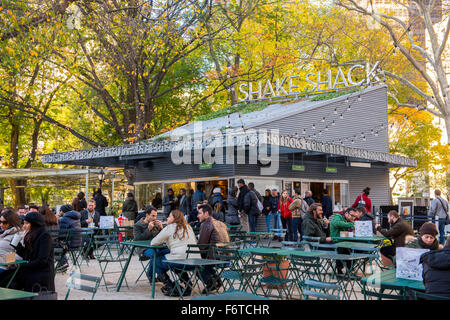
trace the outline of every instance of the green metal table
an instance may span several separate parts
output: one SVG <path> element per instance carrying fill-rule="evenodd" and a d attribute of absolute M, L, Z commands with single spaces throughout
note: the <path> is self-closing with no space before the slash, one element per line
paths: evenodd
<path fill-rule="evenodd" d="M 11 300 L 27 298 L 33 297 L 39 295 L 36 293 L 18 290 L 4 288 L 0 288 L 0 300 Z"/>
<path fill-rule="evenodd" d="M 7 288 L 9 288 L 10 284 L 11 284 L 17 273 L 20 268 L 20 265 L 28 262 L 25 260 L 16 260 L 16 261 L 9 263 L 0 263 L 0 267 L 2 267 L 6 268 L 10 266 L 17 265 L 17 267 L 14 272 L 11 276 L 9 281 L 6 287 Z"/>
<path fill-rule="evenodd" d="M 346 241 L 342 241 L 344 242 L 340 242 L 336 243 L 336 246 L 340 248 L 343 248 L 352 249 L 356 247 L 357 248 L 376 248 L 377 246 L 377 244 L 364 242 L 358 242 Z"/>
<path fill-rule="evenodd" d="M 130 262 L 135 250 L 137 247 L 146 248 L 152 249 L 154 253 L 153 265 L 152 272 L 152 298 L 154 298 L 155 290 L 155 279 L 156 261 L 155 256 L 156 258 L 156 253 L 157 249 L 161 249 L 168 248 L 164 245 L 151 245 L 151 241 L 147 240 L 142 241 L 124 241 L 119 244 L 130 247 L 130 253 L 118 281 L 116 291 L 119 292 L 127 270 Z"/>
<path fill-rule="evenodd" d="M 399 292 L 399 295 L 405 295 L 407 289 L 411 289 L 419 291 L 425 291 L 425 287 L 422 281 L 404 279 L 396 278 L 396 269 L 392 269 L 388 270 L 382 271 L 361 279 L 361 283 L 365 286 L 380 288 L 380 292 L 384 291 L 383 286 L 388 286 L 395 289 Z"/>
<path fill-rule="evenodd" d="M 374 236 L 372 237 L 334 237 L 332 238 L 333 240 L 338 242 L 343 241 L 362 242 L 371 243 L 375 243 L 377 244 L 383 241 L 383 240 L 387 240 L 388 238 L 380 236 Z"/>

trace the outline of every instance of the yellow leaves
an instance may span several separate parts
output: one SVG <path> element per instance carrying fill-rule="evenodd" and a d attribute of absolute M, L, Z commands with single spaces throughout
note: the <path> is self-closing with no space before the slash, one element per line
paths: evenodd
<path fill-rule="evenodd" d="M 38 53 L 32 49 L 30 49 L 30 54 L 33 56 L 37 57 L 38 55 Z"/>
<path fill-rule="evenodd" d="M 15 52 L 14 49 L 10 47 L 7 47 L 5 48 L 8 53 L 8 54 L 12 55 L 16 53 Z"/>

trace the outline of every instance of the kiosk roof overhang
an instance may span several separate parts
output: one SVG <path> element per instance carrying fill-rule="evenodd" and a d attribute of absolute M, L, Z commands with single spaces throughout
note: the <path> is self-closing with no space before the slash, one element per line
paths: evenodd
<path fill-rule="evenodd" d="M 48 154 L 43 154 L 42 159 L 44 163 L 52 163 L 93 166 L 116 167 L 134 167 L 141 161 L 162 158 L 170 158 L 170 153 L 175 150 L 180 150 L 182 145 L 185 150 L 202 150 L 209 146 L 215 137 L 206 140 L 202 137 L 178 138 L 178 141 L 167 140 L 156 142 L 150 142 L 126 145 Z M 270 131 L 265 134 L 255 133 L 234 134 L 232 139 L 224 139 L 223 147 L 235 147 L 242 146 L 249 148 L 264 145 L 272 147 L 278 145 L 280 154 L 303 153 L 310 156 L 315 155 L 333 157 L 343 157 L 349 161 L 355 161 L 375 163 L 389 167 L 412 167 L 417 166 L 417 160 L 398 155 L 355 148 L 283 134 L 274 133 Z"/>

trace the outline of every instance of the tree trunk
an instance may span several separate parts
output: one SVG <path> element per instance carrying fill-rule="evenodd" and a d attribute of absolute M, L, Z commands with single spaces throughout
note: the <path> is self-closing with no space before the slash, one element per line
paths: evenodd
<path fill-rule="evenodd" d="M 26 181 L 25 179 L 8 179 L 9 184 L 10 184 L 12 195 L 14 207 L 17 208 L 22 205 L 25 205 L 27 202 L 26 195 L 25 191 Z"/>
<path fill-rule="evenodd" d="M 450 112 L 449 115 L 448 115 L 444 118 L 446 130 L 447 132 L 447 144 L 449 144 L 450 146 Z"/>

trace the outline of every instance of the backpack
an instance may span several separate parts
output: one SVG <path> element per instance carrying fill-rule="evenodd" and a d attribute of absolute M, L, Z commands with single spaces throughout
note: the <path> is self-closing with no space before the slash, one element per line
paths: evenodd
<path fill-rule="evenodd" d="M 361 194 L 361 196 L 360 201 L 359 201 L 357 206 L 360 207 L 365 207 L 366 203 L 363 199 L 363 194 Z"/>

